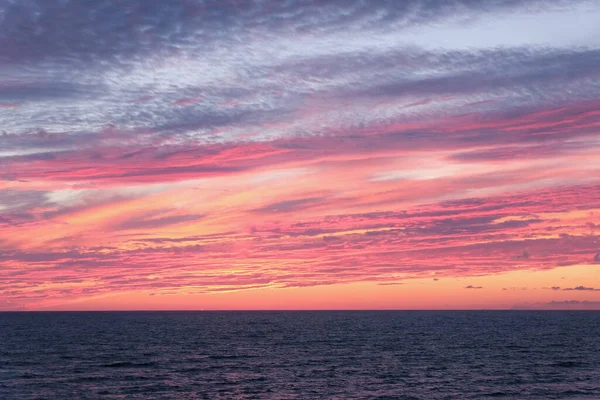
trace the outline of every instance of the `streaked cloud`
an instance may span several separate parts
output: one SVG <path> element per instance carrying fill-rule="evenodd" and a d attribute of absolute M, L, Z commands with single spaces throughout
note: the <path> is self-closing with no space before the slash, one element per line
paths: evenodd
<path fill-rule="evenodd" d="M 600 291 L 600 289 L 595 288 L 591 287 L 579 286 L 575 286 L 577 287 L 569 288 L 564 288 L 561 290 L 572 291 Z"/>

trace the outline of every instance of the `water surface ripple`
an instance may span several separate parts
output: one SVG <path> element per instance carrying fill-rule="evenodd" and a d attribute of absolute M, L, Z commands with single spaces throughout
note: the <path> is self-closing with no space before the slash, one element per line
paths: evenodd
<path fill-rule="evenodd" d="M 306 312 L 140 312 L 0 313 L 0 399 L 399 399 L 600 399 L 600 312 L 551 312 L 517 311 L 513 312 L 355 311 Z"/>

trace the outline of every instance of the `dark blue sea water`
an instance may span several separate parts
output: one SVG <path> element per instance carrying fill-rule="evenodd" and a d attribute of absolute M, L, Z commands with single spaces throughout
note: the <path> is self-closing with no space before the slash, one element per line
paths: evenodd
<path fill-rule="evenodd" d="M 347 399 L 600 399 L 600 312 L 420 312 L 341 312 L 109 312 L 87 313 L 0 313 L 0 399 Z"/>

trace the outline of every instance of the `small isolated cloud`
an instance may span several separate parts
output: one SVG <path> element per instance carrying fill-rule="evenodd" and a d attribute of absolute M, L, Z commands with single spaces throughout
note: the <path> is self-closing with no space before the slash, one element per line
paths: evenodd
<path fill-rule="evenodd" d="M 439 278 L 433 278 L 433 281 L 439 281 Z"/>
<path fill-rule="evenodd" d="M 565 288 L 561 290 L 570 291 L 600 291 L 600 289 L 590 287 L 580 286 L 575 286 L 577 287 L 569 288 Z"/>
<path fill-rule="evenodd" d="M 468 289 L 480 289 L 484 288 L 481 286 L 477 286 L 469 285 L 463 288 Z"/>

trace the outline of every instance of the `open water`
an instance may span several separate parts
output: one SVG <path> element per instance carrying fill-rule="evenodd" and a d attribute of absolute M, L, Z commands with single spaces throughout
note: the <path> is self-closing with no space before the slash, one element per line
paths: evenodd
<path fill-rule="evenodd" d="M 122 312 L 0 313 L 0 399 L 339 399 L 600 399 L 600 312 L 551 312 L 517 311 L 512 312 L 356 311 L 306 312 Z"/>

